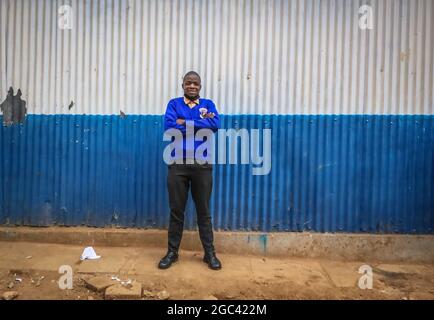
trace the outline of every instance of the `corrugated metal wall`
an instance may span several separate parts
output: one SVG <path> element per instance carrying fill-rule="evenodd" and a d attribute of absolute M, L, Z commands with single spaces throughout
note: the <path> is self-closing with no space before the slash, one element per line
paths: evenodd
<path fill-rule="evenodd" d="M 272 170 L 268 176 L 252 176 L 252 165 L 219 165 L 215 167 L 212 209 L 215 228 L 225 230 L 430 233 L 434 233 L 434 20 L 434 1 L 219 1 L 26 1 L 0 0 L 0 102 L 5 99 L 8 87 L 21 88 L 30 112 L 24 124 L 0 127 L 0 224 L 71 225 L 155 227 L 167 227 L 168 210 L 165 180 L 167 169 L 163 162 L 162 118 L 168 99 L 181 94 L 181 76 L 189 69 L 199 70 L 203 77 L 203 95 L 214 100 L 222 116 L 222 128 L 272 128 Z M 358 7 L 367 3 L 374 8 L 374 30 L 358 29 Z M 74 9 L 73 30 L 58 29 L 58 8 L 66 2 Z M 186 223 L 190 229 L 196 225 L 191 201 L 188 206 Z M 126 118 L 118 116 L 120 109 L 127 114 Z"/>
<path fill-rule="evenodd" d="M 223 114 L 434 114 L 434 4 L 432 0 L 324 1 L 303 0 L 293 1 L 276 0 L 144 1 L 24 0 L 1 0 L 0 5 L 0 53 L 1 73 L 0 100 L 4 99 L 9 85 L 22 90 L 32 114 L 119 114 L 119 110 L 132 114 L 162 114 L 168 100 L 180 92 L 181 77 L 188 69 L 197 69 L 204 77 L 203 95 L 213 97 Z M 58 7 L 68 3 L 73 9 L 73 30 L 58 29 Z M 361 30 L 358 24 L 360 15 L 358 10 L 364 3 L 373 7 L 374 30 Z M 67 109 L 72 100 L 75 108 Z"/>
<path fill-rule="evenodd" d="M 214 169 L 214 187 L 211 204 L 215 228 L 225 230 L 355 232 L 434 233 L 434 116 L 273 116 L 236 115 L 222 117 L 222 128 L 272 128 L 272 168 L 269 175 L 259 176 L 252 175 L 252 165 L 216 165 Z M 114 116 L 29 115 L 25 125 L 0 129 L 0 177 L 0 223 L 32 225 L 70 225 L 153 227 L 164 227 L 168 225 L 168 201 L 166 187 L 167 170 L 162 158 L 164 145 L 162 141 L 163 127 L 161 116 L 129 116 L 125 118 Z M 190 229 L 195 227 L 194 206 L 189 201 L 186 224 Z"/>

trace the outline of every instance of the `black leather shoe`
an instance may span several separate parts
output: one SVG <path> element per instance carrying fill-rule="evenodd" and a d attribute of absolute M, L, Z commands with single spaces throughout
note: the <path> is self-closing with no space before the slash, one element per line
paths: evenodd
<path fill-rule="evenodd" d="M 161 269 L 165 269 L 169 268 L 172 264 L 178 260 L 178 255 L 177 253 L 173 251 L 169 251 L 160 261 L 158 267 Z"/>
<path fill-rule="evenodd" d="M 208 267 L 213 270 L 218 270 L 222 268 L 221 262 L 219 260 L 216 256 L 215 254 L 205 254 L 203 261 L 208 264 Z"/>

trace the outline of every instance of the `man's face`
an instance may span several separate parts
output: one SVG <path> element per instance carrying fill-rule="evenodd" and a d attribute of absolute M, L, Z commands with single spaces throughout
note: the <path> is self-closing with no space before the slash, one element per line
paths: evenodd
<path fill-rule="evenodd" d="M 189 75 L 184 78 L 182 86 L 184 90 L 184 95 L 188 97 L 193 98 L 198 96 L 201 89 L 201 82 L 200 78 L 196 75 L 192 74 L 193 75 Z"/>

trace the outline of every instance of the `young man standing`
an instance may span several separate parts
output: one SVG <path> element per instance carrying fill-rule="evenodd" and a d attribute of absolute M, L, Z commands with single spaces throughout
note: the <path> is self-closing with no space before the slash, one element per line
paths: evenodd
<path fill-rule="evenodd" d="M 191 193 L 195 204 L 200 237 L 205 254 L 203 260 L 213 270 L 221 269 L 221 263 L 216 256 L 213 241 L 213 234 L 209 204 L 212 188 L 212 164 L 201 164 L 191 156 L 201 143 L 196 141 L 194 145 L 194 150 L 187 150 L 188 146 L 184 141 L 182 163 L 175 163 L 168 166 L 168 172 L 167 183 L 169 196 L 170 216 L 168 235 L 168 252 L 159 262 L 159 269 L 167 269 L 178 260 L 178 252 L 182 236 L 184 224 L 184 214 L 189 190 L 191 185 Z M 198 73 L 191 71 L 184 75 L 182 86 L 184 93 L 184 97 L 176 98 L 169 101 L 165 115 L 165 130 L 173 128 L 181 131 L 185 141 L 186 133 L 186 120 L 194 125 L 194 131 L 206 128 L 215 132 L 219 127 L 219 116 L 215 105 L 211 100 L 201 98 L 199 94 L 201 87 L 201 79 Z"/>

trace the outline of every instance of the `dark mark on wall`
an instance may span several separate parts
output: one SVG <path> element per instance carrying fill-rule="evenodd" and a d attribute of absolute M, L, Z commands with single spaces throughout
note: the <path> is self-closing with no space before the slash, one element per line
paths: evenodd
<path fill-rule="evenodd" d="M 26 113 L 26 102 L 21 99 L 22 93 L 20 89 L 18 89 L 17 93 L 14 97 L 13 87 L 10 87 L 8 94 L 5 100 L 0 105 L 0 109 L 3 113 L 3 124 L 7 126 L 14 124 L 23 123 L 25 119 Z"/>
<path fill-rule="evenodd" d="M 72 100 L 68 107 L 69 110 L 71 110 L 72 106 L 73 108 L 74 103 Z"/>

